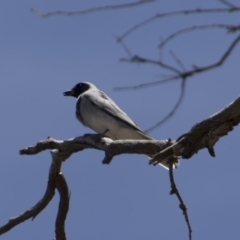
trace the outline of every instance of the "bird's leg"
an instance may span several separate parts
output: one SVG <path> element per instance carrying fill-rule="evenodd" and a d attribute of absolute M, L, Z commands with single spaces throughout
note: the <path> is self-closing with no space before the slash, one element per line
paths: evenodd
<path fill-rule="evenodd" d="M 97 134 L 99 138 L 98 142 L 102 137 L 106 137 L 106 135 L 105 134 L 110 130 L 108 129 L 106 129 L 103 133 L 99 133 Z"/>
<path fill-rule="evenodd" d="M 110 129 L 106 129 L 102 134 L 102 135 L 106 136 L 105 135 L 109 130 Z"/>

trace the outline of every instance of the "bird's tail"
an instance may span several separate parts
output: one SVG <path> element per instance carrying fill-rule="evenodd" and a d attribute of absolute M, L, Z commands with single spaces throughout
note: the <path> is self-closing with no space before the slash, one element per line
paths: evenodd
<path fill-rule="evenodd" d="M 157 164 L 159 165 L 166 169 L 167 170 L 169 170 L 169 159 L 167 158 L 165 159 L 159 163 Z M 179 162 L 177 158 L 176 159 L 176 160 L 173 164 L 173 169 L 177 168 L 177 167 L 179 164 Z M 147 156 L 149 159 L 150 160 L 155 156 L 153 155 L 147 155 Z"/>
<path fill-rule="evenodd" d="M 140 130 L 140 129 L 136 131 L 134 128 L 134 131 L 130 131 L 128 128 L 127 131 L 126 131 L 123 139 L 130 139 L 147 140 L 155 140 L 155 139 L 151 137 L 144 132 Z M 159 162 L 158 164 L 164 168 L 168 170 L 169 170 L 169 158 L 164 159 L 160 164 Z M 173 169 L 175 169 L 179 163 L 177 157 L 176 160 L 173 165 Z M 150 154 L 148 155 L 147 153 L 147 157 L 151 160 L 155 155 Z M 126 134 L 127 132 L 129 135 L 128 137 Z"/>

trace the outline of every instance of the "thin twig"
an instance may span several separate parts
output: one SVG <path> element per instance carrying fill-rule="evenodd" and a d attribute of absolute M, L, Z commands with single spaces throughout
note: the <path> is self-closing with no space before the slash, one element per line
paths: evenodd
<path fill-rule="evenodd" d="M 186 79 L 183 79 L 181 85 L 181 92 L 178 100 L 177 101 L 177 102 L 173 108 L 163 119 L 158 122 L 153 126 L 145 130 L 146 133 L 148 133 L 156 128 L 162 124 L 174 115 L 177 110 L 182 102 L 183 99 L 185 94 Z"/>
<path fill-rule="evenodd" d="M 219 2 L 224 4 L 225 5 L 229 7 L 235 7 L 237 6 L 233 4 L 226 0 L 219 0 Z"/>
<path fill-rule="evenodd" d="M 181 75 L 182 78 L 186 78 L 192 76 L 197 73 L 204 72 L 215 68 L 221 66 L 232 52 L 234 48 L 238 43 L 240 40 L 240 35 L 238 35 L 233 41 L 224 53 L 217 62 L 214 63 L 203 67 L 196 67 L 192 70 L 191 71 L 183 72 Z"/>
<path fill-rule="evenodd" d="M 118 41 L 119 37 L 116 37 L 115 35 L 115 37 L 117 41 L 123 48 L 127 54 L 130 59 L 133 57 L 130 50 L 124 42 L 125 41 Z"/>
<path fill-rule="evenodd" d="M 240 30 L 240 25 L 234 26 L 235 25 L 223 24 L 209 24 L 205 25 L 198 25 L 189 27 L 182 29 L 179 30 L 173 33 L 167 37 L 159 44 L 159 48 L 163 48 L 164 44 L 165 45 L 171 40 L 184 33 L 185 33 L 197 30 L 202 30 L 214 28 L 222 28 L 227 29 L 228 32 L 237 32 L 235 31 Z"/>
<path fill-rule="evenodd" d="M 171 81 L 179 79 L 179 76 L 171 76 L 164 79 L 150 82 L 134 85 L 132 86 L 120 87 L 116 87 L 113 89 L 119 91 L 132 90 L 137 90 L 143 88 L 149 87 L 156 86 L 160 84 L 166 83 Z"/>
<path fill-rule="evenodd" d="M 96 12 L 101 11 L 112 10 L 116 10 L 120 9 L 133 7 L 148 3 L 153 2 L 156 0 L 140 0 L 135 2 L 122 4 L 113 5 L 109 5 L 97 7 L 95 7 L 83 10 L 75 11 L 54 11 L 46 13 L 42 13 L 42 12 L 34 8 L 29 9 L 39 17 L 44 18 L 54 16 L 58 16 L 63 15 L 67 16 L 82 15 Z"/>
<path fill-rule="evenodd" d="M 182 71 L 186 71 L 184 66 L 181 60 L 175 55 L 173 51 L 169 51 L 170 54 L 179 66 L 182 70 Z"/>
<path fill-rule="evenodd" d="M 185 71 L 173 76 L 162 80 L 150 82 L 148 83 L 138 84 L 133 86 L 127 87 L 118 87 L 114 89 L 117 90 L 134 90 L 152 86 L 172 81 L 182 79 L 186 79 L 196 74 L 210 70 L 221 66 L 226 60 L 232 52 L 233 50 L 240 41 L 240 35 L 238 35 L 232 42 L 230 45 L 220 58 L 215 63 L 202 67 L 196 67 L 196 66 L 191 70 Z M 146 63 L 144 62 L 156 64 L 159 62 L 152 60 L 146 59 L 142 57 L 137 57 L 140 58 L 142 63 Z"/>
<path fill-rule="evenodd" d="M 174 194 L 176 195 L 179 201 L 180 202 L 179 207 L 182 211 L 185 218 L 185 220 L 187 224 L 189 235 L 189 240 L 193 239 L 192 238 L 192 231 L 189 219 L 187 212 L 187 208 L 177 188 L 174 180 L 173 169 L 173 163 L 170 163 L 169 166 L 169 176 L 171 185 L 171 189 L 170 193 L 171 195 Z"/>
<path fill-rule="evenodd" d="M 148 24 L 158 19 L 168 17 L 179 15 L 201 14 L 206 13 L 224 13 L 235 12 L 240 11 L 240 7 L 230 6 L 232 7 L 224 8 L 215 8 L 203 9 L 199 8 L 186 10 L 181 10 L 169 12 L 161 13 L 155 15 L 135 25 L 120 36 L 119 41 L 121 41 L 133 32 L 147 24 Z"/>
<path fill-rule="evenodd" d="M 157 65 L 163 68 L 176 73 L 179 74 L 180 74 L 180 71 L 174 67 L 164 63 L 162 61 L 158 61 L 150 59 L 140 57 L 136 55 L 131 58 L 121 58 L 120 61 L 129 62 L 146 63 L 150 64 Z"/>

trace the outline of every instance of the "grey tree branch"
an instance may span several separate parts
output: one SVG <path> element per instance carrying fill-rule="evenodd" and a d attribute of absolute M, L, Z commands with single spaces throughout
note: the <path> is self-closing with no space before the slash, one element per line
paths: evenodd
<path fill-rule="evenodd" d="M 179 192 L 175 183 L 173 172 L 173 167 L 174 159 L 173 157 L 171 164 L 170 163 L 169 173 L 169 177 L 171 185 L 171 189 L 170 193 L 171 195 L 175 194 L 180 202 L 179 207 L 182 211 L 185 218 L 185 220 L 187 224 L 189 235 L 189 240 L 193 239 L 192 238 L 192 231 L 190 222 L 187 211 L 187 208 Z"/>
<path fill-rule="evenodd" d="M 56 183 L 56 187 L 58 190 L 60 196 L 60 200 L 59 205 L 58 212 L 55 224 L 55 228 L 56 240 L 64 240 L 66 239 L 65 228 L 65 222 L 69 208 L 69 193 L 67 183 L 62 173 L 59 173 L 58 178 L 57 176 L 58 180 Z"/>
<path fill-rule="evenodd" d="M 86 134 L 82 136 L 66 140 L 56 140 L 49 136 L 46 140 L 40 141 L 34 146 L 28 147 L 20 150 L 20 155 L 32 155 L 48 149 L 57 149 L 63 154 L 64 152 L 64 160 L 65 160 L 72 155 L 70 154 L 90 148 L 105 151 L 105 156 L 102 163 L 110 163 L 111 159 L 115 156 L 122 154 L 138 154 L 153 155 L 174 143 L 174 141 L 164 140 L 150 140 L 152 141 L 144 140 L 119 140 L 113 141 L 112 139 L 96 134 Z"/>
<path fill-rule="evenodd" d="M 177 139 L 175 143 L 154 156 L 153 160 L 150 160 L 150 164 L 156 164 L 169 157 L 174 156 L 180 156 L 185 159 L 189 159 L 200 150 L 204 148 L 208 149 L 210 156 L 215 157 L 214 146 L 218 140 L 222 137 L 226 135 L 236 126 L 240 123 L 240 96 L 236 99 L 225 108 L 206 119 L 194 125 L 190 131 L 184 134 Z M 172 151 L 174 153 L 172 156 Z"/>
<path fill-rule="evenodd" d="M 39 17 L 44 18 L 45 18 L 53 16 L 59 16 L 63 15 L 68 16 L 82 15 L 96 12 L 101 11 L 111 10 L 115 10 L 120 9 L 133 7 L 148 3 L 154 2 L 156 0 L 139 0 L 139 1 L 122 4 L 110 5 L 95 7 L 83 10 L 75 11 L 55 11 L 46 13 L 42 13 L 42 12 L 34 8 L 29 9 Z"/>
<path fill-rule="evenodd" d="M 57 189 L 60 195 L 59 207 L 55 225 L 55 240 L 66 240 L 64 225 L 69 207 L 69 192 L 66 180 L 60 171 L 62 162 L 71 156 L 71 154 L 87 149 L 95 149 L 104 151 L 105 155 L 102 163 L 109 164 L 114 157 L 121 154 L 156 154 L 149 163 L 155 165 L 168 158 L 170 164 L 169 177 L 171 185 L 171 194 L 175 194 L 180 202 L 179 206 L 183 213 L 188 227 L 189 235 L 189 239 L 192 240 L 192 231 L 187 212 L 187 208 L 175 184 L 173 172 L 173 162 L 178 157 L 189 159 L 196 153 L 203 148 L 207 148 L 211 157 L 215 156 L 214 146 L 219 139 L 229 133 L 240 121 L 240 96 L 234 101 L 221 111 L 193 126 L 190 131 L 182 135 L 175 141 L 170 140 L 148 141 L 122 140 L 117 141 L 95 134 L 88 134 L 76 138 L 65 140 L 57 140 L 50 137 L 44 141 L 40 141 L 34 146 L 20 150 L 20 154 L 32 155 L 48 149 L 52 149 L 52 163 L 50 167 L 47 189 L 41 200 L 34 206 L 30 209 L 16 217 L 12 218 L 4 225 L 0 229 L 0 235 L 8 231 L 17 225 L 30 218 L 34 219 L 48 204 L 55 194 L 55 189 Z M 173 115 L 183 99 L 185 87 L 185 83 L 188 78 L 198 73 L 207 71 L 220 66 L 224 63 L 240 40 L 240 35 L 235 38 L 229 47 L 216 62 L 203 67 L 194 66 L 191 70 L 178 69 L 162 61 L 158 61 L 137 56 L 132 56 L 131 52 L 123 42 L 125 38 L 139 28 L 158 19 L 172 16 L 183 15 L 213 13 L 225 13 L 240 12 L 240 7 L 233 4 L 225 0 L 220 1 L 227 7 L 223 8 L 199 9 L 201 8 L 187 10 L 175 11 L 157 14 L 134 26 L 116 40 L 121 43 L 128 55 L 129 59 L 121 59 L 124 61 L 154 64 L 175 74 L 162 80 L 130 87 L 135 89 L 167 82 L 174 80 L 182 80 L 181 93 L 178 101 L 170 113 L 152 128 L 156 127 Z M 147 3 L 153 2 L 155 0 L 140 0 L 138 1 L 124 4 L 101 6 L 78 11 L 56 11 L 43 13 L 36 9 L 32 8 L 31 11 L 42 18 L 60 15 L 70 16 L 87 14 L 99 11 L 114 10 L 138 6 Z M 240 30 L 240 25 L 215 24 L 194 26 L 178 30 L 169 36 L 161 43 L 160 47 L 162 47 L 168 42 L 179 35 L 190 31 L 199 30 L 210 28 L 225 28 L 229 32 L 235 32 Z M 179 60 L 173 55 L 179 66 L 183 66 Z"/>
<path fill-rule="evenodd" d="M 54 150 L 51 152 L 52 156 L 52 162 L 49 170 L 49 174 L 47 188 L 44 195 L 40 201 L 34 206 L 30 209 L 16 217 L 12 217 L 6 224 L 0 227 L 0 235 L 1 235 L 12 229 L 14 227 L 28 219 L 32 218 L 33 219 L 46 207 L 53 197 L 55 193 L 55 188 L 57 188 L 60 193 L 61 197 L 62 196 L 64 192 L 68 192 L 67 184 L 63 185 L 64 180 L 63 175 L 59 174 L 62 162 L 65 159 L 66 155 L 64 154 L 59 153 L 58 150 Z M 65 208 L 61 205 L 59 209 L 59 215 L 62 215 L 62 212 L 66 212 L 67 201 L 64 201 Z M 60 225 L 59 223 L 56 229 L 56 233 L 59 232 L 64 232 L 64 231 Z M 63 240 L 67 238 L 65 238 L 57 237 L 56 240 Z M 62 233 L 61 236 L 63 236 Z"/>
<path fill-rule="evenodd" d="M 133 154 L 156 154 L 149 163 L 155 165 L 166 159 L 171 164 L 169 175 L 172 190 L 170 194 L 176 194 L 180 203 L 180 209 L 182 209 L 189 232 L 189 239 L 191 239 L 191 228 L 189 219 L 187 213 L 187 209 L 177 188 L 173 178 L 172 163 L 176 158 L 180 156 L 187 159 L 191 157 L 200 150 L 204 148 L 208 149 L 211 156 L 215 156 L 213 147 L 220 138 L 228 134 L 228 132 L 233 130 L 234 126 L 238 125 L 240 121 L 240 96 L 222 110 L 197 124 L 188 132 L 180 136 L 176 141 L 168 140 L 154 140 L 150 141 L 140 140 L 122 140 L 114 141 L 101 135 L 95 134 L 90 134 L 67 140 L 56 140 L 50 137 L 43 141 L 39 141 L 35 146 L 24 148 L 20 150 L 20 155 L 32 155 L 48 149 L 55 149 L 51 151 L 52 157 L 52 163 L 50 167 L 48 183 L 46 191 L 43 197 L 34 207 L 17 217 L 11 219 L 4 225 L 0 229 L 0 235 L 8 231 L 17 225 L 30 218 L 35 218 L 47 205 L 53 197 L 55 192 L 56 187 L 60 194 L 59 210 L 56 221 L 56 240 L 66 240 L 64 225 L 69 206 L 69 194 L 67 184 L 63 176 L 60 172 L 62 162 L 71 156 L 71 154 L 88 148 L 101 150 L 105 152 L 103 163 L 110 163 L 113 157 L 122 154 L 130 153 Z"/>

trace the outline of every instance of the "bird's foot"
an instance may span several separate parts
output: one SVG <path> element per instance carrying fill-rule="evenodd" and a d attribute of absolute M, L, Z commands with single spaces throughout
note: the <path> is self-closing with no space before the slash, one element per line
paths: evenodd
<path fill-rule="evenodd" d="M 98 138 L 98 140 L 99 140 L 104 137 L 107 137 L 106 134 L 109 130 L 110 129 L 106 129 L 103 133 L 99 133 L 97 134 Z"/>

